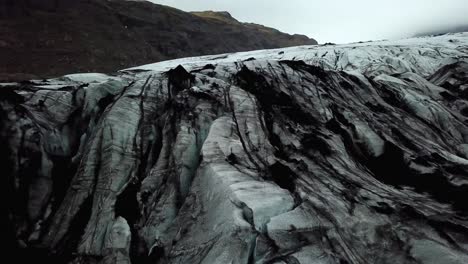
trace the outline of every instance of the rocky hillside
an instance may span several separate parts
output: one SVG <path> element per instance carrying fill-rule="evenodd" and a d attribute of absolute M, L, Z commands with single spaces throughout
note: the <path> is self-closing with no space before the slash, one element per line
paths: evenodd
<path fill-rule="evenodd" d="M 432 263 L 468 264 L 468 33 L 445 36 L 338 46 L 310 46 L 182 59 L 128 69 L 113 75 L 79 74 L 41 81 L 2 84 L 0 91 L 0 133 L 1 145 L 3 210 L 5 249 L 19 263 L 28 263 L 25 258 L 33 257 L 36 262 L 59 263 L 246 263 L 306 264 L 315 263 Z"/>
<path fill-rule="evenodd" d="M 228 14 L 222 13 L 224 19 L 218 19 L 222 15 L 212 12 L 191 14 L 172 8 L 143 1 L 104 0 L 0 0 L 0 57 L 2 61 L 0 65 L 0 80 L 52 77 L 75 72 L 112 72 L 124 68 L 163 60 L 200 55 L 312 44 L 317 42 L 305 36 L 285 34 L 271 28 L 238 22 Z"/>

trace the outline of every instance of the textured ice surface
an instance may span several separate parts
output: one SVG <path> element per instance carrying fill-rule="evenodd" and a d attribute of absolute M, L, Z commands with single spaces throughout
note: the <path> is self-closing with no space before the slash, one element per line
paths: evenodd
<path fill-rule="evenodd" d="M 6 209 L 14 235 L 9 239 L 23 248 L 20 253 L 45 252 L 46 257 L 61 263 L 223 263 L 285 263 L 289 264 L 334 263 L 468 263 L 468 177 L 468 32 L 437 37 L 324 46 L 307 46 L 179 59 L 124 70 L 114 76 L 99 74 L 79 74 L 48 80 L 3 84 L 0 90 L 0 137 L 3 148 L 6 194 L 19 201 Z"/>
<path fill-rule="evenodd" d="M 396 41 L 377 41 L 342 45 L 312 46 L 303 46 L 287 48 L 234 53 L 178 59 L 140 66 L 128 69 L 123 71 L 147 70 L 156 71 L 166 71 L 179 65 L 183 65 L 188 70 L 200 68 L 208 64 L 229 64 L 254 59 L 259 61 L 266 60 L 302 60 L 311 65 L 315 65 L 330 69 L 356 71 L 376 76 L 381 73 L 394 73 L 416 72 L 424 77 L 432 73 L 443 65 L 454 63 L 459 59 L 466 58 L 466 48 L 468 36 L 468 32 L 449 34 L 430 38 L 426 37 L 405 39 Z"/>

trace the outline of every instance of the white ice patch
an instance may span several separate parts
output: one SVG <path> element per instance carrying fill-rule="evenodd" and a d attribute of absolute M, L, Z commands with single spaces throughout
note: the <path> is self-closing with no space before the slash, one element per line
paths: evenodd
<path fill-rule="evenodd" d="M 381 156 L 384 152 L 384 147 L 385 143 L 380 136 L 377 135 L 365 122 L 357 121 L 354 124 L 355 132 L 358 139 L 363 145 L 366 149 L 366 150 L 371 156 L 376 157 Z"/>
<path fill-rule="evenodd" d="M 80 73 L 76 74 L 72 74 L 66 75 L 64 77 L 76 82 L 85 83 L 99 83 L 114 79 L 118 79 L 118 78 L 104 74 L 100 73 Z"/>
<path fill-rule="evenodd" d="M 276 185 L 268 182 L 250 181 L 244 181 L 231 185 L 230 187 L 233 191 L 237 199 L 243 202 L 252 210 L 254 223 L 256 229 L 262 231 L 267 223 L 269 222 L 270 218 L 288 211 L 292 209 L 294 205 L 294 200 L 288 191 L 280 188 Z"/>

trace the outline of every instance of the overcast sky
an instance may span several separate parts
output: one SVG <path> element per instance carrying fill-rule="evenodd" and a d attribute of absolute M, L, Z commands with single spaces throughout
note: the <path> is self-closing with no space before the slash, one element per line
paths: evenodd
<path fill-rule="evenodd" d="M 304 34 L 317 39 L 320 43 L 329 42 L 342 43 L 371 40 L 401 38 L 418 32 L 458 25 L 468 24 L 468 0 L 150 0 L 153 2 L 178 8 L 187 11 L 213 10 L 218 11 L 228 11 L 237 19 L 243 22 L 253 22 L 276 28 L 284 32 Z"/>

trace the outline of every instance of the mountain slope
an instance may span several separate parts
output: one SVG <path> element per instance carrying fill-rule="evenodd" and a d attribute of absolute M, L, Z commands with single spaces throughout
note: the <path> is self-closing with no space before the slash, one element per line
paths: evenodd
<path fill-rule="evenodd" d="M 468 263 L 468 220 L 466 199 L 468 187 L 468 34 L 454 34 L 439 37 L 332 46 L 309 46 L 179 59 L 124 70 L 114 75 L 90 74 L 69 75 L 57 79 L 3 84 L 0 90 L 0 155 L 4 163 L 2 182 L 4 201 L 15 201 L 6 205 L 7 245 L 17 246 L 8 250 L 20 264 L 23 256 L 34 256 L 38 263 L 43 256 L 50 263 L 301 263 L 444 263 L 459 264 Z"/>
<path fill-rule="evenodd" d="M 28 77 L 28 74 L 40 77 L 61 75 L 74 72 L 111 72 L 123 68 L 174 58 L 201 55 L 310 44 L 316 44 L 315 40 L 299 35 L 290 35 L 265 27 L 256 27 L 231 19 L 227 22 L 217 19 L 212 19 L 144 1 L 105 0 L 43 1 L 33 1 L 27 6 L 28 1 L 16 1 L 0 0 L 0 56 L 2 60 L 0 67 L 0 79 L 20 79 Z"/>

